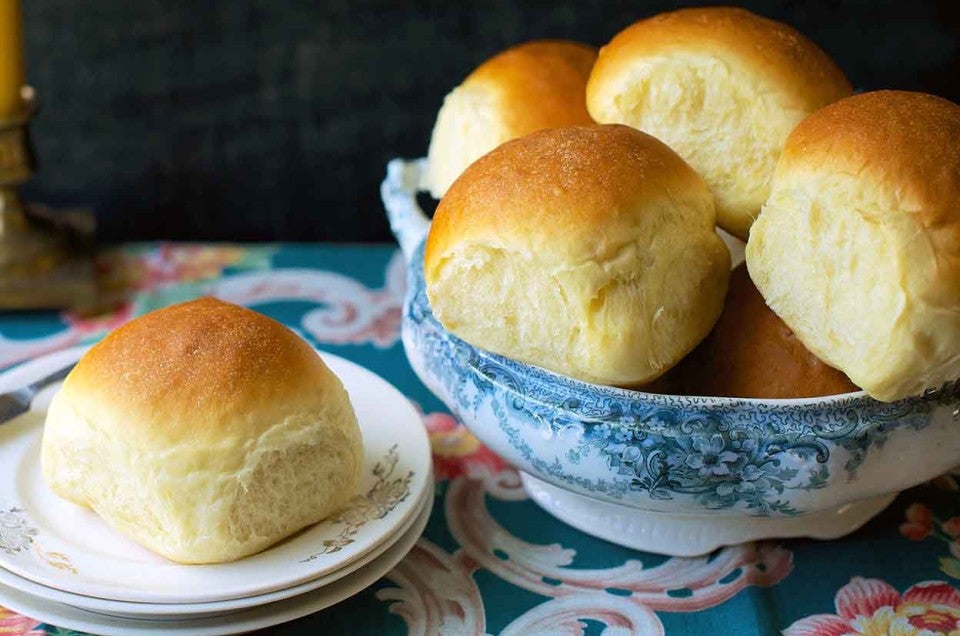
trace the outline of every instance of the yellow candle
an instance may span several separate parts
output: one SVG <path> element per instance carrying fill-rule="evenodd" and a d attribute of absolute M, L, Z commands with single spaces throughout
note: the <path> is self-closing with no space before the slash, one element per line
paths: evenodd
<path fill-rule="evenodd" d="M 0 119 L 10 118 L 20 111 L 22 102 L 20 94 L 21 88 L 25 83 L 21 5 L 19 0 L 0 0 Z"/>

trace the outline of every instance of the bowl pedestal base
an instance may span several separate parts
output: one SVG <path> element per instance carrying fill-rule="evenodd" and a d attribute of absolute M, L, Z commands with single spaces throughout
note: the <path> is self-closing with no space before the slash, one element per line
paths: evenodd
<path fill-rule="evenodd" d="M 674 556 L 696 556 L 706 554 L 722 546 L 764 539 L 799 537 L 834 539 L 855 531 L 890 504 L 896 495 L 885 495 L 846 504 L 832 509 L 791 517 L 755 517 L 719 514 L 695 514 L 652 512 L 594 499 L 557 487 L 521 471 L 522 481 L 529 496 L 545 510 L 565 523 L 593 536 L 633 549 Z"/>

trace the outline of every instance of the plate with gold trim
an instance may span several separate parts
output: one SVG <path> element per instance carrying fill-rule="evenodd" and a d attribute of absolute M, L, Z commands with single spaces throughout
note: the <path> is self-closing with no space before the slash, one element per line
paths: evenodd
<path fill-rule="evenodd" d="M 336 604 L 364 590 L 386 574 L 407 555 L 419 538 L 430 518 L 434 493 L 430 491 L 408 530 L 400 536 L 380 555 L 351 574 L 325 586 L 275 602 L 252 606 L 232 613 L 203 617 L 193 617 L 174 620 L 162 620 L 118 617 L 84 610 L 0 586 L 0 604 L 19 613 L 62 628 L 109 636 L 153 636 L 157 634 L 192 636 L 223 636 L 229 634 L 245 633 L 294 620 Z"/>
<path fill-rule="evenodd" d="M 344 509 L 329 518 L 256 555 L 230 563 L 207 565 L 179 565 L 152 553 L 112 529 L 93 512 L 61 499 L 51 492 L 41 477 L 39 458 L 45 410 L 59 385 L 50 386 L 38 395 L 28 413 L 0 426 L 0 567 L 30 581 L 65 592 L 104 599 L 142 603 L 203 603 L 248 597 L 285 589 L 329 574 L 341 569 L 395 535 L 416 512 L 426 489 L 432 487 L 429 442 L 420 416 L 406 397 L 380 377 L 354 363 L 334 355 L 320 352 L 325 362 L 342 381 L 355 408 L 363 436 L 366 462 L 359 492 Z M 16 389 L 76 361 L 86 349 L 76 348 L 42 357 L 0 375 L 0 393 Z"/>
<path fill-rule="evenodd" d="M 372 550 L 332 573 L 294 586 L 263 594 L 234 599 L 204 603 L 141 603 L 109 600 L 73 594 L 34 583 L 0 568 L 0 606 L 4 601 L 3 596 L 5 588 L 51 603 L 68 605 L 73 608 L 116 618 L 157 621 L 178 621 L 202 619 L 226 615 L 304 595 L 317 589 L 331 585 L 379 560 L 381 556 L 390 551 L 410 533 L 422 524 L 422 517 L 429 516 L 433 503 L 433 489 L 427 489 L 417 507 L 418 512 L 399 529 L 396 536 L 385 541 Z"/>

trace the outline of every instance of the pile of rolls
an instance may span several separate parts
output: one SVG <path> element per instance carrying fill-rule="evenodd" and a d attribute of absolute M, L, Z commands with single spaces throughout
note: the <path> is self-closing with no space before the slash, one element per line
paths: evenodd
<path fill-rule="evenodd" d="M 632 24 L 600 50 L 566 41 L 536 41 L 514 47 L 484 62 L 444 99 L 430 142 L 425 186 L 440 200 L 425 247 L 425 277 L 431 309 L 445 328 L 472 345 L 588 382 L 680 394 L 767 398 L 811 397 L 863 390 L 880 401 L 894 401 L 960 378 L 960 106 L 931 95 L 894 90 L 854 94 L 842 71 L 819 47 L 789 26 L 735 8 L 697 8 L 669 12 Z M 744 242 L 746 262 L 730 273 Z"/>

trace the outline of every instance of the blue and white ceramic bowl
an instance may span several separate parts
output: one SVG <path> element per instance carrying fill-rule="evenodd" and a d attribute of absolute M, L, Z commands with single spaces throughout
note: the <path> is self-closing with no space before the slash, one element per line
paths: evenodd
<path fill-rule="evenodd" d="M 834 537 L 850 532 L 885 507 L 898 491 L 934 477 L 960 463 L 960 383 L 893 403 L 879 403 L 862 392 L 822 398 L 771 400 L 658 395 L 585 383 L 473 347 L 445 330 L 433 316 L 426 297 L 423 273 L 423 244 L 429 223 L 415 200 L 424 162 L 391 161 L 382 191 L 390 222 L 408 261 L 408 286 L 402 322 L 403 341 L 409 360 L 420 378 L 482 442 L 522 470 L 531 496 L 554 514 L 589 532 L 634 547 L 676 554 L 702 553 L 719 545 L 770 536 Z"/>

